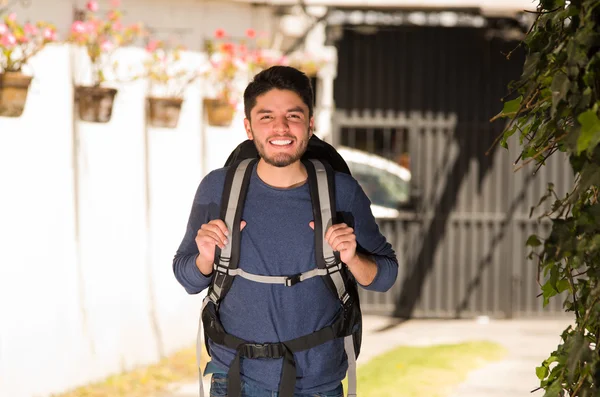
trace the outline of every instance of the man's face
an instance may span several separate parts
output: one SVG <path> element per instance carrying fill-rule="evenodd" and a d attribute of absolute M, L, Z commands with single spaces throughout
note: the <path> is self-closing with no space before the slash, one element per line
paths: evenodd
<path fill-rule="evenodd" d="M 278 167 L 285 167 L 298 161 L 305 152 L 312 133 L 314 122 L 313 118 L 309 118 L 309 108 L 295 92 L 287 90 L 272 89 L 256 98 L 256 104 L 250 112 L 251 121 L 245 118 L 244 122 L 248 138 L 254 141 L 260 157 L 268 164 Z"/>

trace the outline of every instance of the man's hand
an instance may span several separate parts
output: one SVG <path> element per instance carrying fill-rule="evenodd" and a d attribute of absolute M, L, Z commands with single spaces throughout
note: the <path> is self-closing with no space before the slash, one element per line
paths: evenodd
<path fill-rule="evenodd" d="M 346 264 L 348 268 L 355 278 L 361 285 L 366 286 L 370 285 L 376 277 L 378 269 L 377 265 L 372 257 L 356 253 L 357 244 L 354 230 L 344 223 L 331 226 L 326 232 L 325 239 L 334 251 L 338 251 L 342 262 Z M 309 225 L 314 231 L 314 223 L 312 220 Z"/>
<path fill-rule="evenodd" d="M 347 264 L 353 263 L 356 258 L 356 250 L 357 246 L 356 237 L 353 229 L 344 223 L 333 225 L 326 231 L 325 238 L 333 250 L 339 252 L 341 261 Z M 309 225 L 314 231 L 314 222 L 310 221 Z"/>
<path fill-rule="evenodd" d="M 196 265 L 202 274 L 206 276 L 212 274 L 215 251 L 215 245 L 222 249 L 230 242 L 228 240 L 229 232 L 224 221 L 217 219 L 202 225 L 198 231 L 195 240 L 199 253 L 199 254 L 196 260 Z M 240 231 L 243 230 L 246 225 L 246 221 L 241 221 L 240 227 Z"/>

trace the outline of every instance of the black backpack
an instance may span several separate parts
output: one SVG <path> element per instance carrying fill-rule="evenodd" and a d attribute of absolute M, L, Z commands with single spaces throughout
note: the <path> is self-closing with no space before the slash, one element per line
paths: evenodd
<path fill-rule="evenodd" d="M 233 151 L 225 163 L 228 167 L 221 204 L 221 219 L 225 221 L 231 233 L 231 242 L 222 251 L 216 246 L 213 277 L 202 307 L 201 319 L 204 326 L 204 338 L 207 351 L 210 355 L 208 340 L 238 351 L 228 372 L 228 397 L 239 397 L 241 393 L 240 357 L 253 359 L 260 358 L 284 358 L 284 362 L 279 391 L 281 397 L 293 397 L 296 378 L 295 363 L 293 353 L 309 349 L 333 339 L 343 337 L 348 358 L 348 396 L 356 396 L 356 360 L 360 352 L 362 333 L 362 318 L 356 281 L 348 269 L 340 260 L 339 253 L 333 251 L 324 238 L 326 225 L 345 222 L 336 210 L 334 170 L 350 174 L 347 164 L 333 146 L 313 135 L 310 140 L 302 161 L 307 170 L 315 225 L 315 248 L 317 268 L 303 274 L 280 276 L 263 276 L 250 274 L 238 268 L 240 253 L 240 225 L 243 208 L 251 173 L 259 157 L 253 141 L 247 139 Z M 240 339 L 226 332 L 219 319 L 218 312 L 219 305 L 231 286 L 235 276 L 240 276 L 256 282 L 277 283 L 290 287 L 308 278 L 320 276 L 341 304 L 340 314 L 332 325 L 305 336 L 288 341 L 274 343 L 258 344 Z M 200 378 L 200 391 L 203 395 L 202 382 Z"/>

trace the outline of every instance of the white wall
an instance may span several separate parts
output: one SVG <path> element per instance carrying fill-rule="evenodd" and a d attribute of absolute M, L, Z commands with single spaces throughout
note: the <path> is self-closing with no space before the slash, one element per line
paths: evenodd
<path fill-rule="evenodd" d="M 144 101 L 146 86 L 143 81 L 119 85 L 111 121 L 105 125 L 72 120 L 71 52 L 67 46 L 56 45 L 45 49 L 31 62 L 35 75 L 24 114 L 19 118 L 0 118 L 0 396 L 21 397 L 46 396 L 73 388 L 124 370 L 156 361 L 160 356 L 194 343 L 201 296 L 190 297 L 175 280 L 170 263 L 184 233 L 194 194 L 201 179 L 210 169 L 222 166 L 230 151 L 244 139 L 243 116 L 240 111 L 230 128 L 205 127 L 203 123 L 201 83 L 188 88 L 178 127 L 174 130 L 145 128 Z M 249 9 L 242 7 L 231 11 L 235 21 L 249 18 Z M 139 57 L 139 51 L 130 50 L 128 59 Z M 190 55 L 198 61 L 200 54 Z"/>
<path fill-rule="evenodd" d="M 38 74 L 31 87 L 29 98 L 23 117 L 19 119 L 0 118 L 0 372 L 0 396 L 25 396 L 58 389 L 68 384 L 67 379 L 83 379 L 77 367 L 81 365 L 84 339 L 78 295 L 74 208 L 74 186 L 72 162 L 72 133 L 69 95 L 68 60 L 65 48 L 41 52 L 34 64 Z M 28 379 L 27 374 L 40 374 L 38 379 Z M 52 63 L 50 68 L 37 67 L 44 62 Z M 69 360 L 75 361 L 78 365 L 68 364 Z M 53 376 L 46 376 L 50 370 Z M 61 366 L 64 370 L 56 371 Z"/>

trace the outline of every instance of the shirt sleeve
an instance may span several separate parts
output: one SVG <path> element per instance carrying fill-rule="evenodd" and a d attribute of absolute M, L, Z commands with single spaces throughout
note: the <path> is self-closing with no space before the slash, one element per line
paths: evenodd
<path fill-rule="evenodd" d="M 375 279 L 367 286 L 361 285 L 364 289 L 372 291 L 385 292 L 389 290 L 395 283 L 398 273 L 398 263 L 396 255 L 391 245 L 381 233 L 379 227 L 371 210 L 371 202 L 358 183 L 356 183 L 355 192 L 352 202 L 352 215 L 354 219 L 354 228 L 357 241 L 357 251 L 370 256 L 375 262 L 377 266 L 377 271 Z"/>
<path fill-rule="evenodd" d="M 189 294 L 197 294 L 201 292 L 209 286 L 212 278 L 212 275 L 207 276 L 203 275 L 195 264 L 196 259 L 199 253 L 195 240 L 198 231 L 203 224 L 207 223 L 211 220 L 218 218 L 219 210 L 219 206 L 214 198 L 214 185 L 210 173 L 201 182 L 196 192 L 193 202 L 184 237 L 176 253 L 172 264 L 175 277 Z"/>

